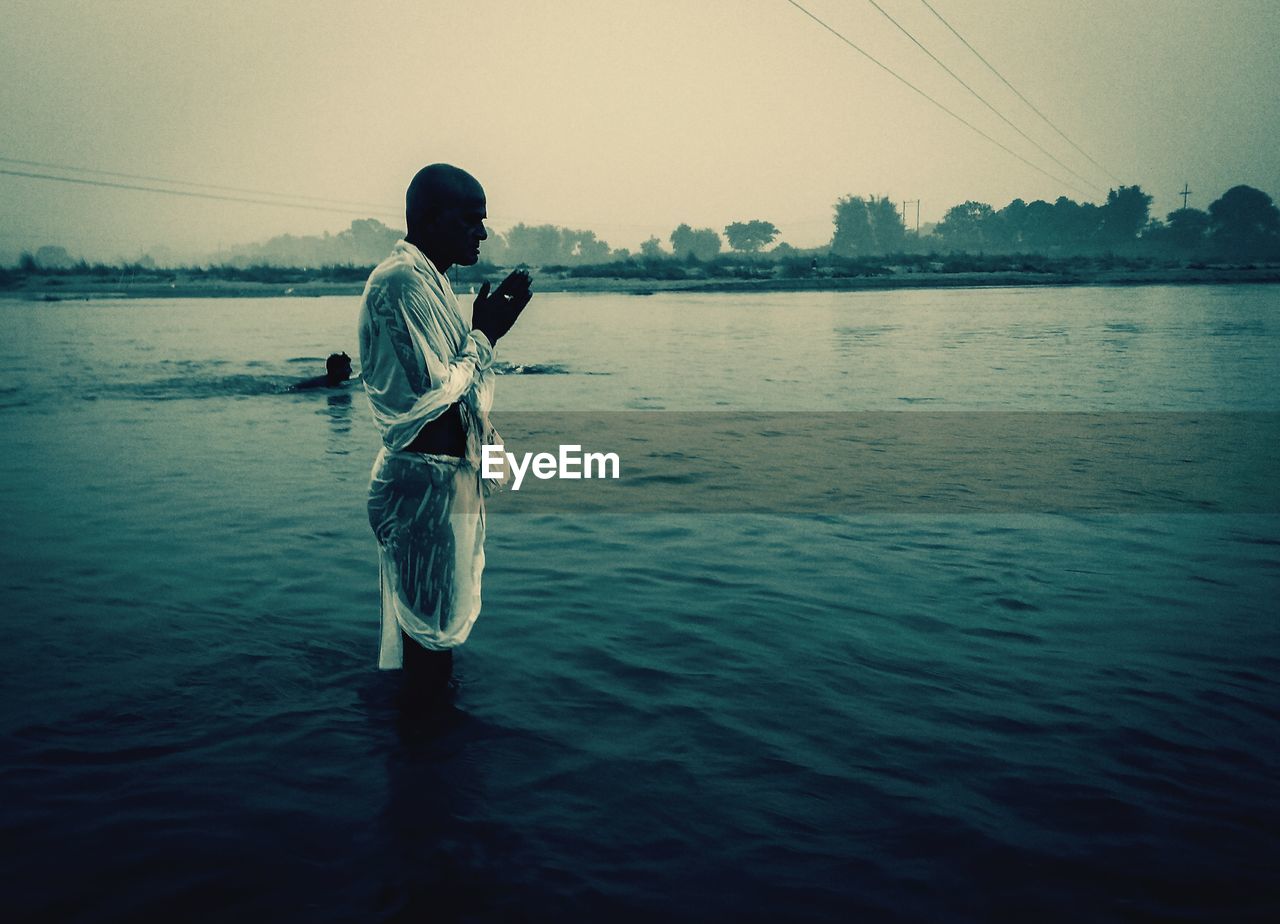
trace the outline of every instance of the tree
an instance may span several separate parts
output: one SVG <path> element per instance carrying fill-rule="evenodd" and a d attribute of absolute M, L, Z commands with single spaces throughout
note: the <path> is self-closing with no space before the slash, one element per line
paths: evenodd
<path fill-rule="evenodd" d="M 734 222 L 725 227 L 725 237 L 733 250 L 748 253 L 755 253 L 771 243 L 780 232 L 773 223 L 761 220 L 752 220 L 747 222 Z"/>
<path fill-rule="evenodd" d="M 338 234 L 337 239 L 349 241 L 351 250 L 349 262 L 356 265 L 380 262 L 403 235 L 399 231 L 392 229 L 375 219 L 359 219 L 352 221 L 349 229 Z"/>
<path fill-rule="evenodd" d="M 1175 249 L 1193 252 L 1203 247 L 1206 242 L 1211 223 L 1210 215 L 1204 211 L 1191 208 L 1183 208 L 1167 214 L 1166 225 L 1161 234 Z"/>
<path fill-rule="evenodd" d="M 607 242 L 598 239 L 593 231 L 565 231 L 566 236 L 572 243 L 571 256 L 578 261 L 585 263 L 597 263 L 607 261 L 610 256 L 610 248 Z"/>
<path fill-rule="evenodd" d="M 686 223 L 682 223 L 672 231 L 669 237 L 675 255 L 679 258 L 687 257 L 692 251 L 692 245 L 694 237 L 693 229 Z"/>
<path fill-rule="evenodd" d="M 1149 208 L 1153 197 L 1142 191 L 1139 185 L 1122 186 L 1117 189 L 1109 190 L 1106 202 L 1102 207 L 1102 216 L 1100 234 L 1103 242 L 1110 246 L 1121 245 L 1135 240 L 1142 229 L 1149 223 Z"/>
<path fill-rule="evenodd" d="M 889 198 L 872 195 L 867 197 L 848 195 L 835 202 L 833 219 L 835 230 L 831 245 L 832 253 L 843 256 L 864 256 L 902 250 L 905 240 L 905 228 L 897 208 Z"/>
<path fill-rule="evenodd" d="M 902 251 L 905 240 L 905 227 L 897 205 L 887 197 L 877 197 L 873 195 L 866 200 L 866 207 L 874 241 L 874 252 L 879 254 Z"/>
<path fill-rule="evenodd" d="M 1253 256 L 1273 253 L 1280 250 L 1280 213 L 1270 196 L 1260 190 L 1241 184 L 1229 190 L 1209 207 L 1212 237 L 1215 243 L 1224 250 L 1238 256 Z"/>
<path fill-rule="evenodd" d="M 1024 242 L 1028 221 L 1028 207 L 1025 201 L 1020 198 L 1016 198 L 997 213 L 994 225 L 994 233 L 1003 247 L 1013 251 L 1024 249 Z"/>
<path fill-rule="evenodd" d="M 722 243 L 720 236 L 712 229 L 693 229 L 687 224 L 681 223 L 669 236 L 676 257 L 685 260 L 705 261 L 713 259 L 720 251 Z"/>
<path fill-rule="evenodd" d="M 861 256 L 874 253 L 876 249 L 876 240 L 867 200 L 859 196 L 848 195 L 835 202 L 833 222 L 835 229 L 831 245 L 832 253 L 842 256 Z"/>
<path fill-rule="evenodd" d="M 34 263 L 41 269 L 47 270 L 54 269 L 67 269 L 73 266 L 75 262 L 65 247 L 57 245 L 46 245 L 39 247 L 34 256 Z"/>
<path fill-rule="evenodd" d="M 574 244 L 573 240 L 567 239 L 561 228 L 550 224 L 531 226 L 520 223 L 511 228 L 506 235 L 508 251 L 508 259 L 529 264 L 564 264 L 570 261 Z"/>
<path fill-rule="evenodd" d="M 1064 196 L 1056 200 L 1049 215 L 1050 226 L 1048 233 L 1050 246 L 1058 246 L 1066 250 L 1079 252 L 1096 244 L 1104 218 L 1103 211 L 1092 203 L 1078 203 Z M 1146 225 L 1145 217 L 1141 225 L 1132 232 L 1131 239 Z"/>
<path fill-rule="evenodd" d="M 970 200 L 949 209 L 935 230 L 935 234 L 939 237 L 953 250 L 985 250 L 989 241 L 994 241 L 998 233 L 995 209 L 988 204 Z"/>
<path fill-rule="evenodd" d="M 313 266 L 345 264 L 363 266 L 370 266 L 383 260 L 396 241 L 403 237 L 403 232 L 389 227 L 374 219 L 354 219 L 349 228 L 334 234 L 300 236 L 287 234 L 274 237 L 266 241 L 234 248 L 220 257 L 224 262 L 241 266 L 268 264 L 279 266 Z"/>
<path fill-rule="evenodd" d="M 1043 200 L 1036 200 L 1028 204 L 1021 199 L 1015 199 L 997 213 L 996 220 L 989 228 L 985 228 L 987 246 L 1012 252 L 1033 252 L 1046 253 L 1059 250 L 1079 251 L 1093 247 L 1096 243 L 1102 221 L 1101 209 L 1092 203 L 1080 203 L 1063 196 L 1051 204 Z"/>
<path fill-rule="evenodd" d="M 721 251 L 722 239 L 712 228 L 695 229 L 693 243 L 693 255 L 696 259 L 705 261 L 714 259 Z"/>
<path fill-rule="evenodd" d="M 1056 236 L 1054 206 L 1044 200 L 1037 199 L 1027 204 L 1023 218 L 1023 236 L 1022 241 L 1024 249 L 1031 251 L 1045 253 L 1057 243 Z"/>
<path fill-rule="evenodd" d="M 650 259 L 655 259 L 666 255 L 659 238 L 653 236 L 641 243 L 640 253 L 643 258 Z"/>
<path fill-rule="evenodd" d="M 599 263 L 611 259 L 613 253 L 607 242 L 597 238 L 593 231 L 572 229 L 549 224 L 530 226 L 520 223 L 510 228 L 505 239 L 505 247 L 497 247 L 489 257 L 495 260 L 500 252 L 506 263 L 550 264 Z"/>

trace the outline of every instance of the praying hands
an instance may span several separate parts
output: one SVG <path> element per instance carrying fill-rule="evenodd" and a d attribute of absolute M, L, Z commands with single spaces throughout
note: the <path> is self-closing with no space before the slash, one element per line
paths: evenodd
<path fill-rule="evenodd" d="M 473 304 L 472 328 L 483 332 L 492 344 L 508 332 L 532 297 L 530 274 L 524 270 L 516 270 L 509 274 L 491 295 L 489 282 L 484 283 Z"/>

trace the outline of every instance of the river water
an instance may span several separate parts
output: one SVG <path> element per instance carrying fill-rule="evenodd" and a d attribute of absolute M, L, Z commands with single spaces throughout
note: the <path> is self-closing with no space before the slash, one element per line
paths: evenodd
<path fill-rule="evenodd" d="M 457 689 L 446 709 L 406 707 L 396 673 L 377 672 L 377 559 L 363 504 L 377 438 L 360 388 L 289 392 L 337 349 L 355 355 L 356 298 L 0 303 L 7 371 L 0 393 L 4 620 L 3 825 L 9 914 L 28 920 L 225 920 L 237 914 L 298 920 L 957 920 L 1264 920 L 1278 912 L 1280 700 L 1280 495 L 1280 288 L 1224 286 L 625 296 L 540 294 L 501 346 L 495 422 L 513 448 L 566 440 L 621 456 L 617 482 L 535 482 L 490 498 L 483 614 L 456 660 Z"/>

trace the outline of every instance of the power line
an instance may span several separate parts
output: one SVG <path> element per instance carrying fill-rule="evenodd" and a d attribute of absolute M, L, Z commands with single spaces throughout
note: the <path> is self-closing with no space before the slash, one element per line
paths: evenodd
<path fill-rule="evenodd" d="M 277 192 L 266 190 L 227 186 L 161 177 L 119 172 L 83 167 L 20 159 L 0 155 L 0 162 L 25 166 L 138 180 L 252 195 L 262 195 L 295 200 L 382 209 L 386 211 L 386 205 L 357 200 L 338 199 Z"/>
<path fill-rule="evenodd" d="M 366 217 L 373 214 L 403 218 L 402 214 L 383 207 L 360 209 L 318 205 L 198 192 L 189 190 L 169 189 L 76 177 L 70 177 L 0 168 L 0 175 L 5 175 L 127 190 L 140 191 L 225 201 L 359 215 Z M 536 225 L 555 224 L 559 226 L 611 230 L 628 229 L 651 230 L 656 226 L 650 223 L 602 225 L 585 222 L 554 222 L 547 220 L 515 219 L 498 217 L 486 221 L 509 228 L 517 224 Z M 77 169 L 106 175 L 132 177 L 137 175 L 58 166 L 57 169 Z M 0 162 L 15 163 L 35 163 L 1 156 Z M 208 188 L 238 190 L 238 187 L 224 187 L 190 183 Z M 186 181 L 159 180 L 163 182 L 181 183 Z M 341 202 L 350 200 L 319 200 Z"/>
<path fill-rule="evenodd" d="M 1051 173 L 1010 148 L 950 109 L 867 52 L 795 0 L 785 0 L 790 4 L 838 38 L 844 43 L 944 112 L 990 142 L 1033 169 L 1057 183 L 1088 196 L 1088 193 L 1074 184 Z"/>
<path fill-rule="evenodd" d="M 0 174 L 76 184 L 198 198 L 328 212 L 354 214 L 368 217 L 370 210 L 358 210 L 333 206 L 328 206 L 267 200 L 185 190 L 168 189 L 84 178 L 69 177 L 0 168 Z M 394 213 L 388 211 L 380 214 L 389 215 Z"/>
<path fill-rule="evenodd" d="M 936 56 L 909 31 L 895 19 L 875 0 L 866 0 L 949 75 L 981 102 L 997 116 L 1042 153 L 1079 180 L 1100 193 L 1102 188 L 1077 172 L 1050 152 L 1016 125 Z"/>
<path fill-rule="evenodd" d="M 981 54 L 926 0 L 921 0 L 924 6 L 984 64 L 998 78 L 1047 124 L 1077 151 L 1117 183 L 1121 182 L 1115 175 L 1086 152 L 1070 138 L 1037 107 L 1019 91 Z"/>
<path fill-rule="evenodd" d="M 266 190 L 200 183 L 176 179 L 27 160 L 0 156 L 0 163 L 16 164 L 107 176 L 156 182 L 259 196 L 263 195 L 319 203 L 331 203 L 342 206 L 359 206 L 363 209 L 334 208 L 324 210 L 366 214 L 372 213 L 403 218 L 403 213 L 392 210 L 385 205 L 359 200 L 351 200 L 278 193 Z M 618 224 L 594 225 L 590 222 L 553 222 L 548 220 L 512 219 L 499 216 L 488 220 L 498 225 L 511 226 L 520 223 L 531 225 L 544 224 L 556 224 L 568 227 L 584 227 L 588 225 L 605 230 L 648 229 L 650 224 Z M 184 190 L 157 189 L 129 184 L 118 184 L 0 169 L 3 174 L 119 188 L 184 195 Z M 245 197 L 211 196 L 189 193 L 198 197 L 257 204 L 290 206 L 294 203 Z M 304 207 L 319 210 L 315 205 Z"/>

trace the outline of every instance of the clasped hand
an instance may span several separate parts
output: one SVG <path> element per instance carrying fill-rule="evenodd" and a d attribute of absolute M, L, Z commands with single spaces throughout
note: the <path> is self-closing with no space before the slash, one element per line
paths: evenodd
<path fill-rule="evenodd" d="M 524 270 L 516 270 L 509 274 L 491 295 L 489 282 L 484 283 L 473 304 L 472 327 L 484 333 L 492 344 L 508 332 L 532 297 L 530 274 Z"/>

